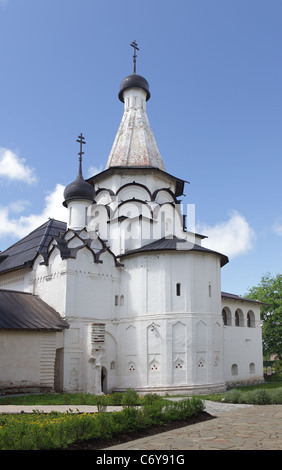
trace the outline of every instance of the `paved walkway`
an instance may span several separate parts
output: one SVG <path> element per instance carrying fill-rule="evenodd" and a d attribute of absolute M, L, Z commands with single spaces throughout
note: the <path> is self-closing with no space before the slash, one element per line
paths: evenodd
<path fill-rule="evenodd" d="M 282 450 L 282 405 L 268 405 L 264 406 L 240 405 L 206 402 L 206 411 L 217 418 L 215 419 L 166 432 L 157 435 L 139 439 L 137 440 L 107 448 L 107 450 L 164 450 L 168 451 L 179 450 Z"/>
<path fill-rule="evenodd" d="M 205 401 L 206 411 L 216 418 L 215 419 L 166 432 L 111 447 L 105 450 L 210 450 L 282 450 L 282 405 L 271 405 L 261 406 L 229 404 Z M 22 412 L 31 413 L 35 410 L 46 412 L 56 411 L 61 412 L 97 412 L 97 406 L 65 405 L 61 406 L 47 405 L 37 406 L 39 405 L 27 406 L 19 405 L 15 406 L 3 404 L 0 408 L 0 413 L 18 413 Z M 107 407 L 107 411 L 122 409 L 122 407 Z"/>

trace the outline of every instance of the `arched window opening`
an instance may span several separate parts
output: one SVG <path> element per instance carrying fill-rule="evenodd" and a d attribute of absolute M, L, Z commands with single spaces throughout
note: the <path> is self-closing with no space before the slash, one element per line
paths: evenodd
<path fill-rule="evenodd" d="M 247 317 L 247 326 L 251 328 L 254 328 L 255 326 L 255 317 L 254 312 L 250 310 L 249 312 L 248 310 Z"/>
<path fill-rule="evenodd" d="M 222 317 L 224 326 L 231 326 L 232 324 L 232 318 L 230 309 L 228 307 L 224 307 L 222 311 Z"/>
<path fill-rule="evenodd" d="M 233 364 L 231 367 L 231 375 L 233 376 L 237 376 L 238 374 L 238 366 L 237 364 Z"/>
<path fill-rule="evenodd" d="M 241 327 L 244 326 L 244 322 L 243 311 L 242 313 L 241 309 L 237 309 L 235 312 L 235 326 Z"/>
<path fill-rule="evenodd" d="M 254 363 L 250 363 L 249 366 L 250 375 L 251 374 L 255 374 L 255 364 Z"/>

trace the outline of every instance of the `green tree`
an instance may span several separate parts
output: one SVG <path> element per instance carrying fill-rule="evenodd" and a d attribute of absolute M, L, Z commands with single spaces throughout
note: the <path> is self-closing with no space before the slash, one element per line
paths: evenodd
<path fill-rule="evenodd" d="M 275 276 L 271 276 L 269 272 L 262 276 L 261 281 L 257 286 L 250 288 L 246 295 L 247 298 L 260 301 L 264 303 L 261 307 L 262 329 L 262 335 L 264 355 L 268 357 L 273 354 L 277 354 L 280 360 L 282 357 L 282 274 L 278 274 Z"/>

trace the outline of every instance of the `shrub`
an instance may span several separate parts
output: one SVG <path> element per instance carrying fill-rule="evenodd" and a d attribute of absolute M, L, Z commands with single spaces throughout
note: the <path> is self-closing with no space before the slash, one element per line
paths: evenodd
<path fill-rule="evenodd" d="M 107 397 L 104 395 L 98 395 L 96 399 L 96 404 L 99 412 L 100 411 L 105 411 L 108 403 Z"/>
<path fill-rule="evenodd" d="M 138 395 L 136 391 L 132 389 L 127 389 L 122 398 L 122 405 L 126 407 L 132 406 L 136 406 L 138 403 L 138 399 L 139 399 Z"/>
<path fill-rule="evenodd" d="M 142 404 L 147 405 L 151 405 L 155 402 L 158 401 L 163 400 L 158 394 L 154 393 L 149 393 L 143 396 Z"/>
<path fill-rule="evenodd" d="M 278 388 L 274 390 L 273 389 L 272 396 L 272 400 L 273 404 L 282 404 L 282 388 Z"/>
<path fill-rule="evenodd" d="M 121 405 L 122 402 L 122 398 L 123 394 L 119 392 L 114 392 L 111 396 L 111 402 L 113 406 L 120 405 Z"/>
<path fill-rule="evenodd" d="M 267 390 L 261 389 L 257 389 L 253 391 L 252 391 L 247 394 L 245 402 L 248 403 L 256 405 L 265 405 L 270 404 L 272 403 L 272 399 L 271 395 Z"/>
<path fill-rule="evenodd" d="M 204 401 L 197 397 L 193 397 L 177 401 L 170 401 L 166 404 L 165 409 L 165 416 L 166 420 L 170 421 L 176 419 L 184 419 L 190 416 L 195 416 L 205 409 Z"/>
<path fill-rule="evenodd" d="M 224 394 L 224 401 L 228 403 L 242 403 L 243 397 L 242 398 L 242 393 L 240 390 L 236 389 L 232 389 Z"/>
<path fill-rule="evenodd" d="M 163 408 L 163 404 L 162 400 L 154 400 L 152 404 L 145 404 L 142 409 L 142 413 L 146 421 L 146 425 L 156 424 L 160 424 L 164 422 L 166 420 Z"/>

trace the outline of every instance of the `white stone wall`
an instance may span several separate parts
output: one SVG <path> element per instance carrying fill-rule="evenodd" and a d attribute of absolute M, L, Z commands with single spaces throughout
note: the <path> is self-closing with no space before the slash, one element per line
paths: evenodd
<path fill-rule="evenodd" d="M 46 390 L 54 390 L 55 367 L 56 351 L 63 346 L 63 332 L 57 332 L 5 331 L 3 329 L 0 333 L 1 356 L 0 363 L 0 391 L 7 391 Z"/>
<path fill-rule="evenodd" d="M 223 329 L 220 310 L 220 284 L 218 274 L 220 267 L 217 257 L 209 254 L 176 252 L 172 253 L 133 256 L 123 260 L 125 265 L 121 279 L 121 292 L 124 292 L 124 306 L 119 308 L 118 345 L 118 362 L 117 389 L 123 389 L 133 386 L 141 391 L 154 390 L 163 393 L 176 393 L 180 390 L 184 393 L 198 393 L 202 391 L 224 389 L 223 365 Z M 201 279 L 193 293 L 194 278 Z M 180 284 L 180 291 L 177 291 L 177 284 Z M 211 283 L 212 289 L 208 288 Z"/>
<path fill-rule="evenodd" d="M 225 309 L 227 313 L 227 325 L 224 326 L 224 374 L 227 385 L 236 385 L 260 382 L 263 381 L 262 337 L 261 332 L 260 309 L 258 305 L 254 303 L 222 298 L 222 309 Z M 250 322 L 248 327 L 247 314 L 250 313 Z M 235 323 L 235 312 L 238 311 L 238 319 Z M 235 326 L 239 322 L 239 326 Z"/>

